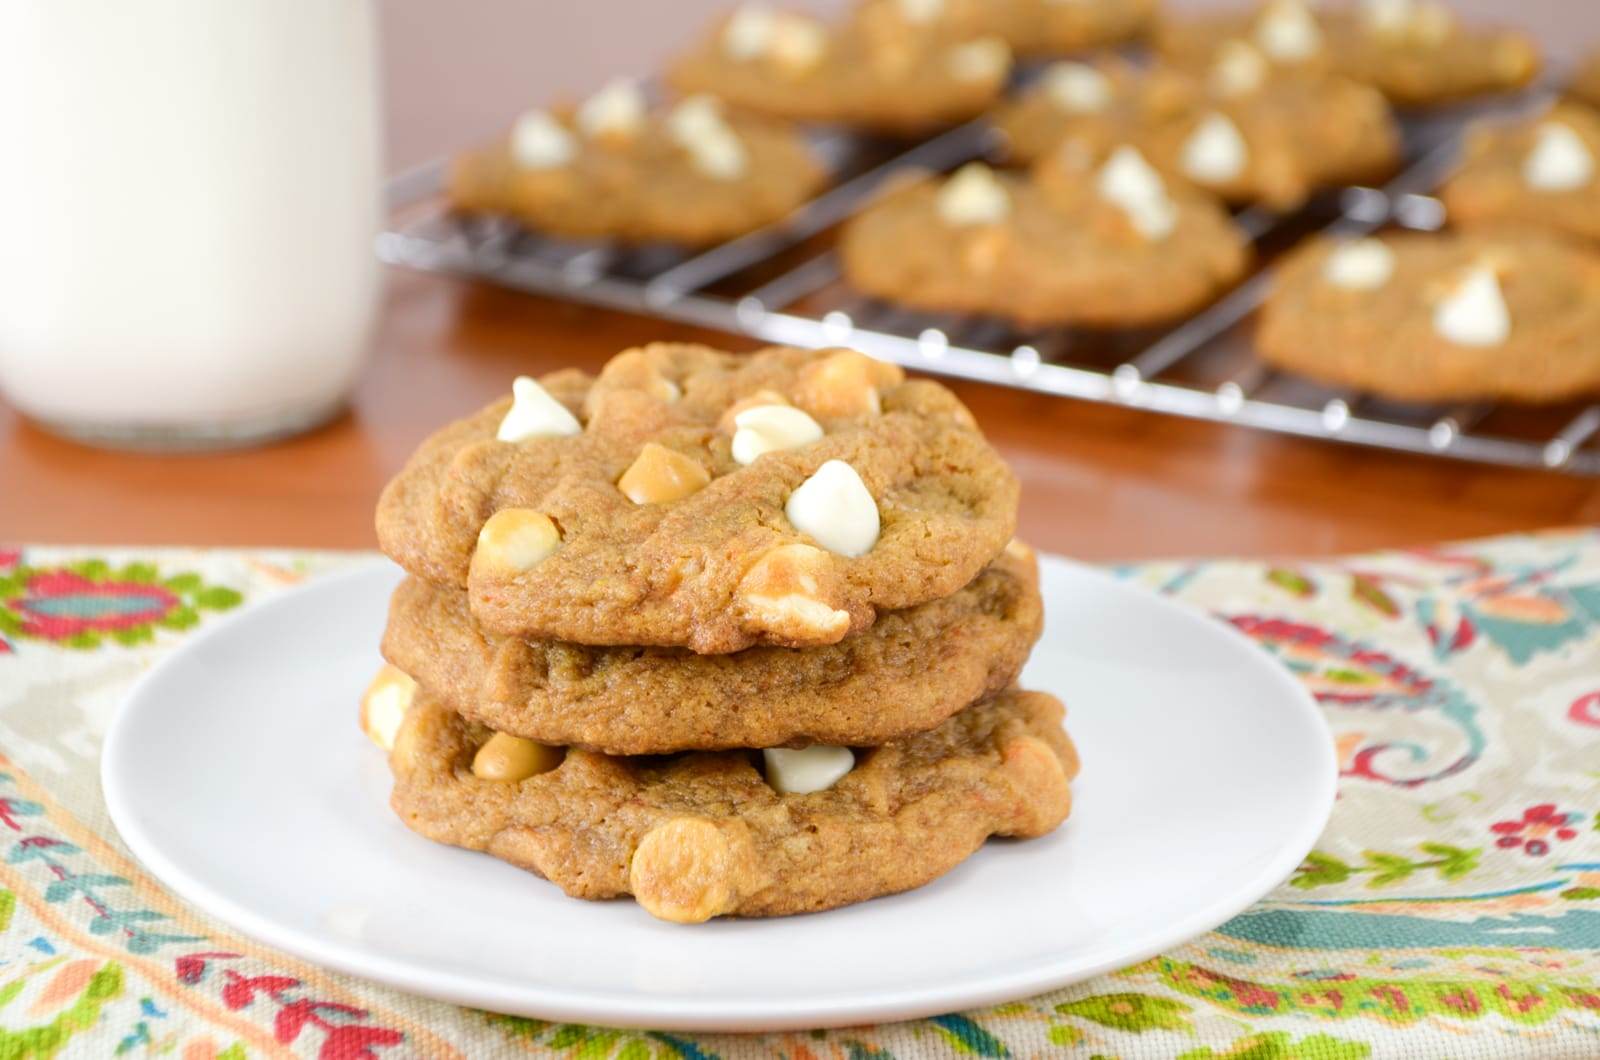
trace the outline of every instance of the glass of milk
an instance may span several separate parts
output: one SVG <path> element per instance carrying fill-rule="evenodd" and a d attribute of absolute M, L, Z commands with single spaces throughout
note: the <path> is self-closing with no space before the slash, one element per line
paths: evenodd
<path fill-rule="evenodd" d="M 140 448 L 209 448 L 256 442 L 310 428 L 338 413 L 349 394 L 369 344 L 380 281 L 372 244 L 380 221 L 381 170 L 374 0 L 19 0 L 0 7 L 0 384 L 17 409 L 57 433 L 97 443 Z"/>

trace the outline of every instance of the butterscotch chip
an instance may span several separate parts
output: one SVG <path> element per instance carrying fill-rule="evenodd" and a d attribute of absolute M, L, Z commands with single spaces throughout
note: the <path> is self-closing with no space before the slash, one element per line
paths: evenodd
<path fill-rule="evenodd" d="M 895 17 L 869 11 L 843 25 L 831 28 L 810 22 L 819 41 L 804 64 L 792 63 L 781 42 L 797 35 L 781 23 L 743 45 L 741 31 L 751 18 L 739 11 L 714 27 L 710 34 L 672 65 L 666 77 L 676 90 L 687 93 L 705 92 L 752 111 L 801 121 L 836 123 L 908 136 L 978 116 L 1000 96 L 1009 72 L 1009 56 L 1002 53 L 1000 63 L 974 63 L 966 50 L 972 40 L 932 27 L 908 26 Z"/>
<path fill-rule="evenodd" d="M 691 495 L 709 483 L 711 477 L 702 465 L 692 457 L 649 441 L 642 448 L 639 456 L 618 481 L 618 490 L 637 504 L 661 504 L 679 500 Z"/>
<path fill-rule="evenodd" d="M 664 757 L 618 758 L 572 749 L 558 768 L 512 784 L 477 778 L 465 766 L 489 733 L 422 694 L 407 716 L 399 738 L 413 753 L 391 756 L 394 809 L 407 826 L 430 839 L 491 854 L 548 878 L 574 897 L 599 899 L 634 893 L 649 912 L 668 920 L 693 923 L 716 915 L 769 916 L 827 909 L 922 885 L 966 859 L 991 835 L 1037 836 L 1057 826 L 1071 808 L 1066 782 L 1076 771 L 1076 755 L 1062 726 L 1062 707 L 1049 695 L 1011 690 L 962 711 L 936 729 L 857 752 L 855 767 L 822 792 L 782 795 L 773 789 L 748 751 L 702 752 Z"/>
<path fill-rule="evenodd" d="M 520 162 L 511 137 L 455 158 L 447 183 L 451 203 L 462 211 L 509 215 L 535 230 L 567 238 L 610 238 L 631 242 L 662 242 L 694 246 L 720 242 L 781 219 L 807 200 L 827 178 L 800 133 L 783 123 L 755 115 L 728 113 L 722 117 L 729 132 L 711 134 L 719 153 L 710 155 L 690 149 L 673 127 L 670 110 L 651 112 L 633 135 L 585 136 L 579 129 L 572 108 L 554 112 L 550 119 L 571 138 L 571 155 L 564 161 L 533 166 Z"/>
<path fill-rule="evenodd" d="M 824 352 L 823 356 L 802 370 L 795 386 L 795 401 L 801 407 L 821 418 L 872 416 L 881 412 L 881 388 L 894 386 L 904 381 L 904 372 L 896 365 L 874 360 L 854 350 L 838 349 Z"/>
<path fill-rule="evenodd" d="M 1588 53 L 1579 64 L 1567 88 L 1568 94 L 1575 99 L 1592 107 L 1600 108 L 1600 50 L 1595 50 Z"/>
<path fill-rule="evenodd" d="M 629 888 L 643 907 L 658 918 L 679 923 L 700 923 L 733 909 L 734 851 L 720 830 L 708 820 L 693 818 L 675 818 L 653 828 L 639 843 L 630 862 Z"/>
<path fill-rule="evenodd" d="M 387 752 L 393 749 L 400 724 L 416 693 L 416 683 L 409 675 L 393 665 L 385 664 L 378 672 L 361 698 L 359 716 L 361 729 L 378 747 Z"/>
<path fill-rule="evenodd" d="M 931 181 L 871 206 L 847 225 L 839 247 L 845 278 L 860 291 L 894 302 L 926 310 L 990 314 L 1028 325 L 1068 324 L 1126 326 L 1169 319 L 1208 303 L 1244 272 L 1248 245 L 1218 201 L 1185 187 L 1170 186 L 1172 229 L 1155 239 L 1140 233 L 1124 210 L 1098 192 L 1095 169 L 1065 171 L 1042 186 L 1008 173 L 996 176 L 1011 203 L 1007 217 L 990 224 L 951 225 L 941 216 L 939 184 Z"/>
<path fill-rule="evenodd" d="M 720 428 L 728 409 L 765 390 L 794 403 L 813 389 L 807 370 L 837 354 L 780 348 L 739 356 L 692 345 L 658 344 L 628 353 L 620 379 L 609 366 L 594 380 L 567 372 L 544 378 L 544 388 L 584 420 L 582 433 L 500 442 L 494 438 L 506 401 L 442 430 L 424 444 L 380 499 L 376 528 L 384 550 L 411 573 L 439 584 L 468 588 L 473 615 L 490 633 L 592 644 L 687 646 L 699 652 L 731 652 L 759 643 L 807 646 L 834 642 L 869 625 L 877 612 L 914 606 L 959 590 L 998 554 L 1014 531 L 1017 483 L 949 390 L 928 381 L 899 379 L 897 370 L 870 369 L 880 409 L 813 409 L 824 434 L 813 442 L 767 453 L 745 466 L 733 458 L 731 433 Z M 784 512 L 791 494 L 831 459 L 849 464 L 877 503 L 880 525 L 873 547 L 857 557 L 828 552 L 816 578 L 828 610 L 847 613 L 849 622 L 817 626 L 800 635 L 778 628 L 738 600 L 741 585 L 756 559 L 788 544 L 809 543 Z M 637 503 L 616 486 L 648 443 L 694 457 L 710 478 L 698 491 L 667 503 Z M 510 508 L 547 517 L 559 533 L 559 546 L 528 564 L 520 551 L 501 563 L 472 559 L 481 532 Z M 682 396 L 665 402 L 639 380 L 657 377 L 671 383 Z"/>
<path fill-rule="evenodd" d="M 1491 224 L 1528 225 L 1587 240 L 1600 240 L 1600 113 L 1581 104 L 1564 103 L 1536 117 L 1508 125 L 1480 126 L 1469 133 L 1463 163 L 1440 192 L 1452 224 L 1464 226 Z"/>
<path fill-rule="evenodd" d="M 1343 270 L 1329 265 L 1340 246 L 1327 238 L 1311 241 L 1284 262 L 1260 317 L 1256 344 L 1264 361 L 1333 385 L 1355 387 L 1397 399 L 1434 401 L 1487 399 L 1554 401 L 1600 389 L 1600 255 L 1557 237 L 1519 230 L 1511 232 L 1389 234 L 1380 237 L 1391 261 L 1356 286 L 1341 281 Z"/>
<path fill-rule="evenodd" d="M 702 656 L 680 649 L 601 648 L 485 636 L 472 619 L 464 592 L 410 579 L 396 589 L 382 646 L 386 657 L 416 676 L 451 709 L 498 731 L 522 735 L 545 744 L 582 746 L 615 754 L 655 754 L 681 750 L 804 745 L 870 746 L 933 727 L 967 704 L 999 691 L 1015 679 L 1041 629 L 1042 612 L 1034 557 L 1026 546 L 1014 541 L 990 567 L 953 595 L 881 616 L 873 627 L 833 645 L 802 651 L 756 646 L 730 656 Z M 778 571 L 767 591 L 779 608 L 792 590 L 809 599 L 802 570 Z M 785 550 L 814 551 L 809 545 L 788 545 Z"/>

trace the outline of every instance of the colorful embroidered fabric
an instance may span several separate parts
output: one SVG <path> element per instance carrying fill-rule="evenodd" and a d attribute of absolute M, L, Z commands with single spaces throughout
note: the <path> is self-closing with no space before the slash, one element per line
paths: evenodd
<path fill-rule="evenodd" d="M 1129 565 L 1123 576 L 1211 612 L 1253 637 L 1302 678 L 1322 702 L 1336 736 L 1343 777 L 1333 821 L 1310 858 L 1267 900 L 1213 932 L 1138 966 L 1048 995 L 912 1023 L 826 1032 L 740 1036 L 622 1031 L 504 1017 L 401 995 L 264 950 L 176 901 L 125 853 L 99 797 L 97 754 L 107 723 L 132 680 L 217 615 L 354 560 L 336 554 L 0 549 L 0 1058 L 166 1054 L 186 1060 L 272 1056 L 360 1058 L 502 1056 L 891 1058 L 953 1055 L 1282 1060 L 1600 1058 L 1600 532 L 1567 531 L 1289 566 L 1230 561 Z"/>

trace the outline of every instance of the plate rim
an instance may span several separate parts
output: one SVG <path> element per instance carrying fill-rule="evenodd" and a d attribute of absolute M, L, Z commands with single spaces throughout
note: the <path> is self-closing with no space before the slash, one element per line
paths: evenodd
<path fill-rule="evenodd" d="M 287 926 L 216 890 L 169 858 L 140 822 L 118 764 L 135 712 L 127 708 L 213 635 L 258 616 L 262 610 L 295 606 L 300 596 L 313 591 L 333 591 L 345 583 L 400 572 L 382 556 L 313 578 L 215 621 L 157 661 L 122 695 L 102 742 L 100 778 L 108 816 L 131 853 L 160 884 L 230 930 L 311 964 L 415 995 L 460 1005 L 554 1021 L 638 1029 L 736 1033 L 847 1027 L 920 1018 L 1031 997 L 1137 964 L 1209 931 L 1254 905 L 1291 875 L 1327 827 L 1337 796 L 1338 767 L 1331 728 L 1311 693 L 1265 649 L 1236 628 L 1196 608 L 1087 563 L 1039 551 L 1040 569 L 1058 565 L 1204 623 L 1264 661 L 1299 712 L 1326 738 L 1315 743 L 1321 761 L 1314 812 L 1305 813 L 1293 838 L 1285 837 L 1276 855 L 1243 886 L 1157 931 L 1145 945 L 1114 957 L 1064 967 L 1060 958 L 1046 958 L 984 978 L 981 983 L 878 989 L 860 1001 L 854 995 L 818 994 L 775 1002 L 771 999 L 663 999 L 497 981 L 487 976 L 424 969 L 412 962 L 360 950 L 299 926 Z"/>

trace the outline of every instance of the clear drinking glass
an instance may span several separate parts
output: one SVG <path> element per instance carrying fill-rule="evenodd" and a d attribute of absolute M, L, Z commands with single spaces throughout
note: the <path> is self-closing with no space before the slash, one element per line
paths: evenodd
<path fill-rule="evenodd" d="M 254 442 L 303 430 L 335 415 L 349 394 L 369 344 L 380 281 L 372 244 L 380 221 L 381 168 L 374 0 L 15 0 L 0 9 L 0 339 L 0 387 L 19 410 L 57 433 L 126 448 L 201 448 Z"/>

